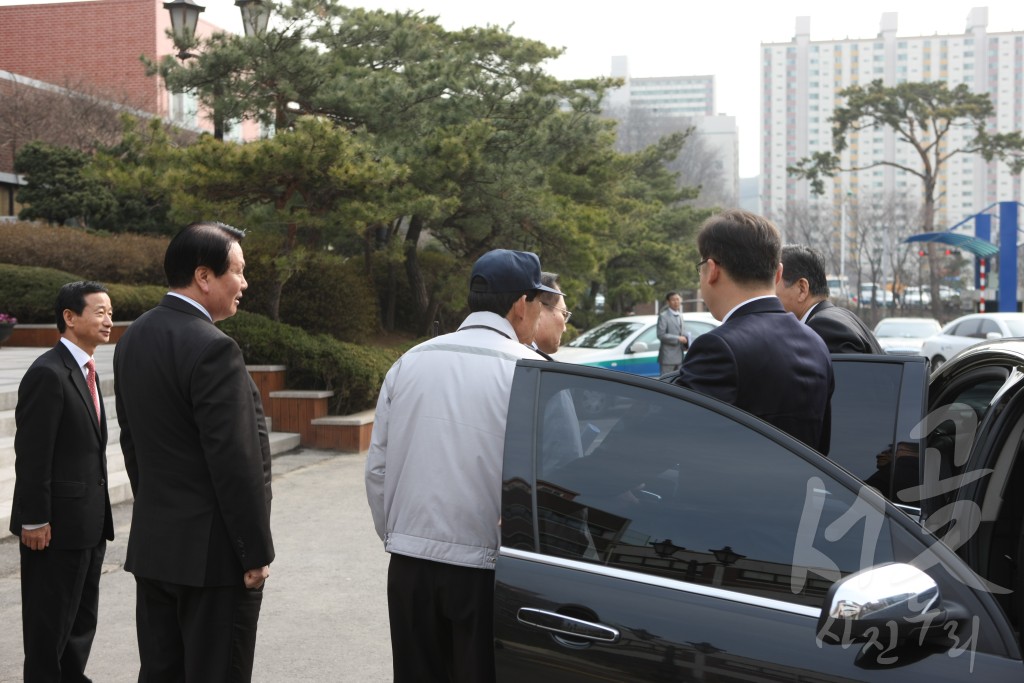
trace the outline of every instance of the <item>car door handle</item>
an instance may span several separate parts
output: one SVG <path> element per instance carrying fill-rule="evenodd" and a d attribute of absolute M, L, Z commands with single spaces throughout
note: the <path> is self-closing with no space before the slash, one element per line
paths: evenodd
<path fill-rule="evenodd" d="M 557 633 L 567 636 L 587 639 L 602 642 L 613 643 L 618 641 L 620 634 L 618 630 L 604 625 L 583 620 L 544 610 L 523 607 L 519 609 L 517 616 L 519 622 Z"/>

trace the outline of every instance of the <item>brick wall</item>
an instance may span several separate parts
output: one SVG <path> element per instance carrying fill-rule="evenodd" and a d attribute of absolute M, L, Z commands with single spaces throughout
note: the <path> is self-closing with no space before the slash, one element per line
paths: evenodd
<path fill-rule="evenodd" d="M 82 83 L 95 88 L 96 94 L 159 115 L 163 105 L 158 78 L 146 77 L 140 55 L 156 58 L 159 42 L 167 42 L 161 32 L 168 19 L 158 20 L 158 0 L 97 0 L 88 2 L 6 6 L 0 7 L 0 68 L 18 74 L 74 90 Z"/>

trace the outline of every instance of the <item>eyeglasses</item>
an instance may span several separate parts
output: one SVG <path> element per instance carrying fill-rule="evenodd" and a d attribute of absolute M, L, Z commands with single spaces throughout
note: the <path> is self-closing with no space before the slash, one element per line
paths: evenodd
<path fill-rule="evenodd" d="M 700 270 L 702 266 L 710 260 L 710 258 L 704 258 L 696 264 L 696 271 L 698 279 L 700 278 Z"/>
<path fill-rule="evenodd" d="M 572 315 L 572 312 L 565 309 L 562 309 L 550 304 L 542 302 L 543 305 L 554 310 L 560 312 L 566 324 L 570 319 Z"/>

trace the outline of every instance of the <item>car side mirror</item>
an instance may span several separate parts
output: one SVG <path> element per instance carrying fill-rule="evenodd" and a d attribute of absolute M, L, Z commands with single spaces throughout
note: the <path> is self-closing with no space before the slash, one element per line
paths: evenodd
<path fill-rule="evenodd" d="M 644 352 L 648 350 L 648 346 L 645 342 L 641 341 L 635 341 L 629 348 L 630 353 L 639 353 Z"/>
<path fill-rule="evenodd" d="M 940 628 L 945 619 L 940 616 L 941 593 L 934 579 L 919 569 L 907 564 L 891 563 L 855 572 L 835 583 L 829 588 L 819 620 L 816 638 L 819 644 L 837 644 L 848 646 L 854 642 L 866 642 L 879 633 L 894 634 L 903 639 L 914 631 L 930 627 Z"/>
<path fill-rule="evenodd" d="M 1002 334 L 998 332 L 988 332 L 985 337 L 988 340 L 992 340 L 1004 338 Z"/>

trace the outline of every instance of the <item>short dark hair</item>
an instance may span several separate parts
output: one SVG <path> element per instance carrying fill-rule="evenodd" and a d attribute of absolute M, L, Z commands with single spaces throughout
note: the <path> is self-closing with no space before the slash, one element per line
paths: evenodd
<path fill-rule="evenodd" d="M 165 254 L 164 269 L 170 288 L 187 287 L 192 280 L 196 268 L 203 266 L 210 268 L 217 277 L 223 275 L 229 267 L 229 254 L 232 243 L 239 242 L 246 236 L 243 231 L 221 222 L 205 221 L 190 224 L 177 233 L 168 246 Z"/>
<path fill-rule="evenodd" d="M 773 284 L 776 271 L 780 262 L 781 236 L 777 227 L 766 218 L 745 210 L 733 209 L 709 217 L 702 225 L 697 237 L 698 250 L 702 259 L 711 259 L 724 268 L 733 280 L 741 284 Z"/>
<path fill-rule="evenodd" d="M 810 247 L 802 245 L 787 245 L 782 248 L 781 259 L 783 266 L 783 280 L 787 286 L 791 286 L 802 277 L 808 281 L 810 295 L 817 297 L 821 296 L 828 297 L 830 293 L 828 285 L 824 260 L 820 252 Z"/>
<path fill-rule="evenodd" d="M 86 304 L 85 297 L 90 294 L 97 293 L 108 293 L 107 288 L 99 282 L 91 281 L 78 281 L 67 283 L 62 286 L 58 293 L 55 304 L 55 312 L 57 328 L 62 335 L 66 330 L 66 324 L 63 317 L 64 310 L 70 310 L 77 315 L 82 315 Z"/>
<path fill-rule="evenodd" d="M 682 296 L 676 291 L 669 291 L 665 296 L 665 300 L 666 302 L 670 300 L 673 296 Z"/>
<path fill-rule="evenodd" d="M 542 271 L 541 278 L 541 285 L 555 289 L 560 289 L 559 282 L 559 276 L 557 273 Z M 562 295 L 542 291 L 538 294 L 541 302 L 555 307 L 564 296 Z"/>
<path fill-rule="evenodd" d="M 492 312 L 502 317 L 506 317 L 514 304 L 519 298 L 525 295 L 528 301 L 533 301 L 538 294 L 538 290 L 533 290 L 521 292 L 501 293 L 473 291 L 472 286 L 468 296 L 468 304 L 471 312 Z"/>

